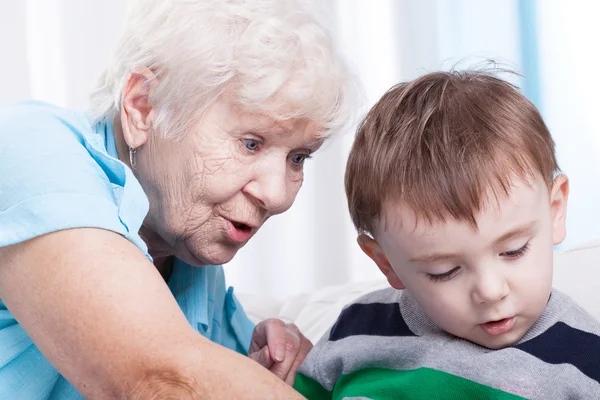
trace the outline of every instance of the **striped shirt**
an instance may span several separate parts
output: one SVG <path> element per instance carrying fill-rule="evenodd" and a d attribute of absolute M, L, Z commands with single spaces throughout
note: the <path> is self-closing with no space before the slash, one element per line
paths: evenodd
<path fill-rule="evenodd" d="M 472 399 L 600 399 L 600 324 L 566 295 L 554 289 L 544 312 L 521 340 L 513 346 L 497 350 L 489 349 L 449 334 L 437 327 L 423 312 L 409 293 L 389 288 L 368 294 L 345 308 L 332 328 L 316 345 L 302 364 L 296 379 L 295 388 L 309 399 Z"/>

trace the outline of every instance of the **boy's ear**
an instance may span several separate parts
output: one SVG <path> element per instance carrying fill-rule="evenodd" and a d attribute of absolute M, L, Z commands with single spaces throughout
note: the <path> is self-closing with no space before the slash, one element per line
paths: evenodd
<path fill-rule="evenodd" d="M 389 261 L 375 240 L 364 234 L 360 234 L 357 239 L 359 245 L 365 254 L 371 258 L 377 265 L 381 271 L 386 277 L 391 286 L 396 289 L 405 289 L 404 285 L 393 269 Z"/>
<path fill-rule="evenodd" d="M 553 182 L 550 194 L 551 209 L 553 225 L 553 243 L 556 245 L 561 243 L 566 238 L 566 219 L 567 205 L 569 190 L 569 185 L 568 178 L 562 174 L 556 177 Z"/>

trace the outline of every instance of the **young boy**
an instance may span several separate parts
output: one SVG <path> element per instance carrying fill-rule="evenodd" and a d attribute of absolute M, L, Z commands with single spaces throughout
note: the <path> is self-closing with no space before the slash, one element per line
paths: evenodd
<path fill-rule="evenodd" d="M 310 399 L 350 398 L 373 399 L 577 399 L 600 399 L 600 324 L 564 294 L 552 289 L 553 245 L 564 241 L 568 180 L 558 170 L 552 137 L 535 107 L 509 83 L 483 72 L 438 72 L 394 87 L 375 105 L 360 126 L 347 164 L 346 187 L 351 216 L 359 233 L 358 244 L 377 265 L 393 288 L 368 294 L 345 308 L 332 328 L 311 351 L 299 370 L 295 387 Z"/>

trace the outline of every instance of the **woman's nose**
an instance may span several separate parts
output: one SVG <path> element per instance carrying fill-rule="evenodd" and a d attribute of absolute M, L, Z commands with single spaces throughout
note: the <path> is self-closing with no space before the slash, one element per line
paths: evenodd
<path fill-rule="evenodd" d="M 286 163 L 278 163 L 272 163 L 268 164 L 256 171 L 254 178 L 247 183 L 243 191 L 254 198 L 261 207 L 272 214 L 278 214 L 287 210 L 293 201 L 293 197 L 290 199 L 288 195 Z"/>

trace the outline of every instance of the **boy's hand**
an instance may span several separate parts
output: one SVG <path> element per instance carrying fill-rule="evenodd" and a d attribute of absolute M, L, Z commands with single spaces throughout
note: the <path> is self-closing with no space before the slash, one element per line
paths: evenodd
<path fill-rule="evenodd" d="M 268 319 L 259 323 L 254 330 L 249 351 L 249 357 L 268 369 L 277 376 L 291 386 L 293 386 L 295 380 L 296 372 L 306 356 L 313 346 L 311 342 L 305 337 L 293 323 L 286 323 L 278 319 Z"/>

